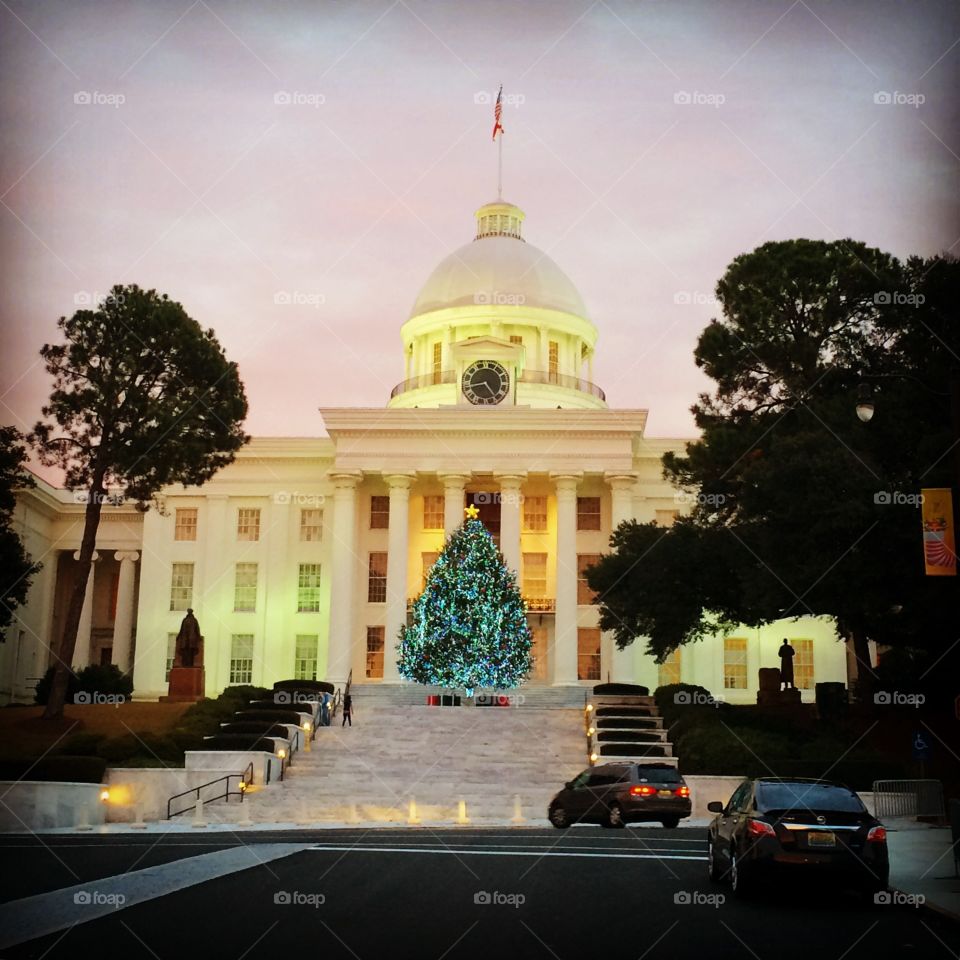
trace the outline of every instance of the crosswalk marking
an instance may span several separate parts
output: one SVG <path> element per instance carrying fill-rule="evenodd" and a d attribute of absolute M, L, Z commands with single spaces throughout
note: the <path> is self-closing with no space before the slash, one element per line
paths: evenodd
<path fill-rule="evenodd" d="M 661 853 L 652 852 L 646 853 L 598 853 L 560 850 L 548 848 L 539 850 L 520 850 L 510 847 L 495 849 L 485 849 L 474 847 L 455 847 L 451 846 L 439 847 L 418 846 L 400 847 L 383 847 L 363 845 L 333 845 L 320 844 L 309 847 L 306 852 L 341 852 L 424 853 L 470 856 L 567 857 L 614 859 L 637 859 L 707 861 L 706 855 L 692 855 L 685 851 L 674 853 L 665 851 Z"/>

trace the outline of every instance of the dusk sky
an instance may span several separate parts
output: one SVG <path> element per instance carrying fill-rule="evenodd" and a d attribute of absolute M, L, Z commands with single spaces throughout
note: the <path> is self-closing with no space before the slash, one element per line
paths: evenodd
<path fill-rule="evenodd" d="M 716 312 L 711 291 L 733 257 L 772 239 L 852 237 L 900 256 L 956 251 L 960 232 L 960 131 L 956 94 L 960 69 L 960 6 L 955 2 L 712 0 L 701 2 L 344 2 L 41 2 L 0 2 L 3 148 L 0 169 L 3 286 L 0 420 L 29 430 L 51 386 L 37 351 L 57 334 L 55 320 L 120 282 L 167 292 L 205 327 L 212 327 L 241 372 L 251 402 L 247 430 L 254 435 L 321 436 L 320 406 L 383 406 L 404 372 L 399 331 L 424 281 L 441 258 L 473 237 L 473 210 L 497 195 L 490 94 L 504 86 L 504 197 L 526 210 L 525 238 L 554 258 L 576 284 L 599 331 L 594 377 L 614 407 L 649 408 L 648 436 L 693 436 L 689 406 L 708 384 L 692 360 L 697 335 Z M 303 303 L 275 303 L 282 291 Z"/>

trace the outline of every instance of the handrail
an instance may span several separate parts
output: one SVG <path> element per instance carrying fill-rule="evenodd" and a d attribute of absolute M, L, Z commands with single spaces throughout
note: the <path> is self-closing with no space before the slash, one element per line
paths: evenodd
<path fill-rule="evenodd" d="M 605 393 L 598 385 L 582 378 L 548 370 L 523 370 L 519 377 L 519 383 L 528 383 L 554 385 L 589 394 L 605 402 Z M 411 377 L 394 386 L 390 395 L 391 399 L 403 393 L 436 385 L 456 383 L 456 370 L 446 370 Z"/>
<path fill-rule="evenodd" d="M 229 791 L 230 779 L 237 776 L 242 784 L 247 785 L 253 783 L 253 763 L 252 760 L 241 774 L 229 774 L 174 795 L 168 799 L 166 819 L 170 819 L 174 816 L 189 811 L 195 804 L 186 807 L 171 814 L 171 805 L 176 800 L 187 795 L 196 794 L 196 799 L 200 799 L 200 791 L 226 780 L 225 792 L 209 798 L 209 803 L 223 798 L 229 804 L 229 797 L 234 795 L 239 796 L 242 804 L 245 794 L 245 787 L 240 788 L 236 791 Z"/>

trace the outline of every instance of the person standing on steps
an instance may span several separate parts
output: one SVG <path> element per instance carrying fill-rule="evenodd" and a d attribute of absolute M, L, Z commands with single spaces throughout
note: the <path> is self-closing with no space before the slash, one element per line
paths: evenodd
<path fill-rule="evenodd" d="M 343 699 L 342 710 L 343 717 L 341 726 L 346 725 L 348 722 L 352 728 L 352 694 L 346 693 Z"/>

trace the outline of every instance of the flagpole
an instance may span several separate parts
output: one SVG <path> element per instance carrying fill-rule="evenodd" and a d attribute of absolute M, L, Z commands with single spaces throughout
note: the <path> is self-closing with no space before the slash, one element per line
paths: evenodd
<path fill-rule="evenodd" d="M 498 200 L 502 200 L 502 149 L 503 135 L 501 130 L 498 140 Z"/>

